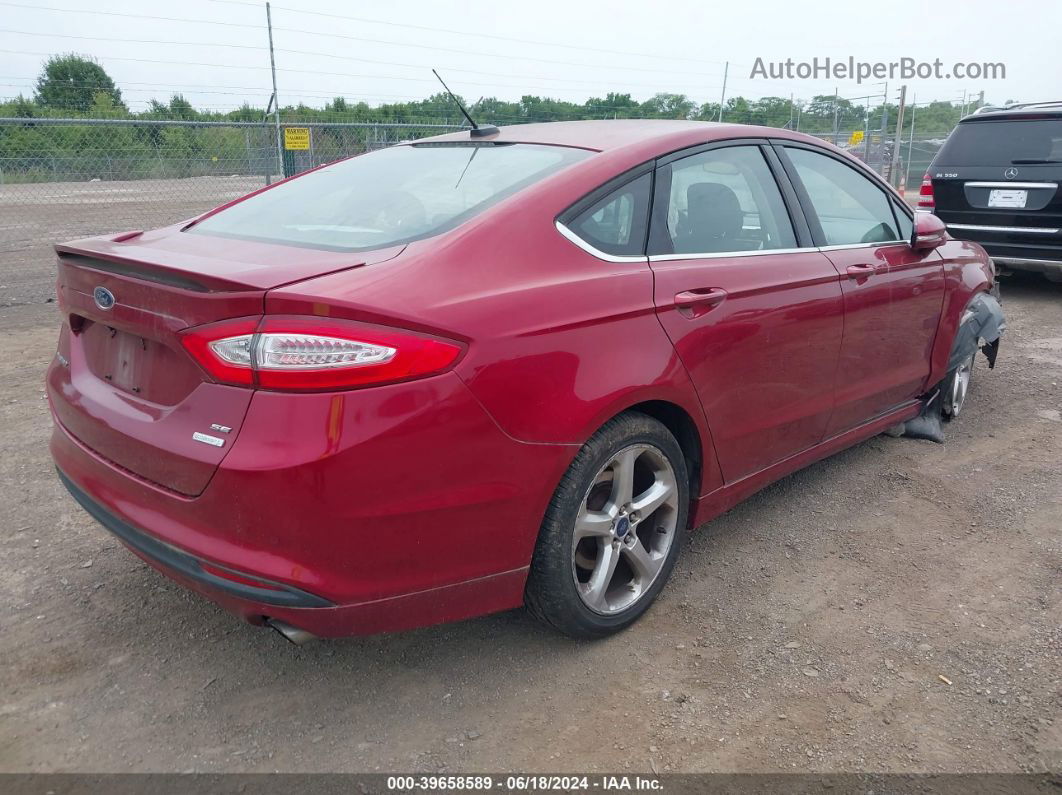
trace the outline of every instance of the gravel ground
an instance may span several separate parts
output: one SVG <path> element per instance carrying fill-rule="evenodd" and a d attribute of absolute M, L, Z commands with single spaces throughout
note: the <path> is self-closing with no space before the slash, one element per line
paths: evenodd
<path fill-rule="evenodd" d="M 0 516 L 0 771 L 646 771 L 1041 771 L 1062 769 L 1062 398 L 1062 287 L 1017 276 L 1003 287 L 1010 328 L 994 372 L 979 360 L 970 401 L 961 419 L 947 427 L 947 444 L 878 437 L 776 483 L 693 535 L 660 602 L 633 628 L 604 642 L 578 643 L 553 635 L 520 611 L 398 635 L 291 646 L 275 633 L 244 624 L 150 570 L 86 516 L 60 488 L 46 452 L 49 426 L 41 374 L 54 349 L 55 308 L 38 303 L 0 308 Z"/>
<path fill-rule="evenodd" d="M 13 184 L 0 185 L 0 306 L 44 302 L 54 294 L 53 243 L 99 234 L 161 227 L 190 217 L 264 186 L 264 177 L 233 176 L 229 177 L 197 177 L 184 179 Z"/>

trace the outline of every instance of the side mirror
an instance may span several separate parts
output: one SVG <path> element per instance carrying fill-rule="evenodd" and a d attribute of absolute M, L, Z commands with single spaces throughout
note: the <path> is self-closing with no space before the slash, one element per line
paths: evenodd
<path fill-rule="evenodd" d="M 945 224 L 934 214 L 926 212 L 916 212 L 914 216 L 914 229 L 911 242 L 912 249 L 919 251 L 925 251 L 941 246 L 947 239 L 947 232 Z"/>

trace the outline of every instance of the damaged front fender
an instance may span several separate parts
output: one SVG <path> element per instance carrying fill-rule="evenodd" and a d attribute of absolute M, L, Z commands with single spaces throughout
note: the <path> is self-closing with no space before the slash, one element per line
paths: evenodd
<path fill-rule="evenodd" d="M 959 325 L 948 361 L 947 369 L 950 373 L 969 357 L 979 347 L 988 360 L 990 369 L 994 368 L 1000 340 L 1006 329 L 1006 322 L 1000 302 L 993 296 L 987 293 L 978 293 L 970 302 L 965 310 Z"/>
<path fill-rule="evenodd" d="M 989 369 L 993 369 L 997 357 L 1000 340 L 1006 329 L 1006 321 L 999 300 L 991 294 L 979 293 L 971 299 L 963 314 L 953 342 L 947 365 L 946 383 L 953 373 L 980 348 L 988 361 Z M 937 384 L 932 391 L 922 398 L 922 409 L 919 416 L 894 429 L 891 435 L 922 439 L 943 443 L 942 408 L 941 384 Z"/>

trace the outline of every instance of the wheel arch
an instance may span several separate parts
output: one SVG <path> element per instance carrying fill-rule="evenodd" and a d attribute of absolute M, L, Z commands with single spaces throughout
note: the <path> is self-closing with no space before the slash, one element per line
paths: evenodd
<path fill-rule="evenodd" d="M 994 367 L 996 350 L 999 339 L 1007 327 L 998 299 L 988 290 L 975 290 L 963 301 L 955 301 L 947 320 L 948 334 L 943 338 L 938 334 L 937 346 L 934 351 L 932 372 L 927 382 L 927 389 L 932 389 L 941 384 L 955 366 L 970 353 L 977 352 L 979 339 L 983 337 L 988 344 L 984 349 L 990 368 Z"/>
<path fill-rule="evenodd" d="M 963 314 L 971 302 L 980 294 L 992 295 L 995 284 L 991 261 L 984 249 L 976 243 L 951 239 L 937 251 L 943 260 L 946 287 L 939 318 L 937 334 L 930 356 L 930 370 L 924 386 L 927 391 L 942 381 L 948 372 L 948 362 Z"/>
<path fill-rule="evenodd" d="M 687 469 L 691 503 L 695 503 L 704 491 L 704 480 L 706 476 L 713 479 L 719 477 L 715 456 L 710 437 L 706 438 L 694 418 L 686 408 L 671 401 L 659 399 L 650 399 L 634 403 L 615 413 L 609 420 L 624 413 L 635 412 L 649 416 L 663 424 L 675 438 L 683 453 Z M 694 512 L 691 507 L 687 520 L 688 527 L 693 520 Z"/>

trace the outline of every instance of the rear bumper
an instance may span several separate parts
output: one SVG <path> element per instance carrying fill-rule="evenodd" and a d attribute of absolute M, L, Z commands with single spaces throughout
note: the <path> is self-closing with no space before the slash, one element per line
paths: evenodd
<path fill-rule="evenodd" d="M 981 245 L 995 262 L 1013 269 L 1043 272 L 1062 272 L 1062 245 L 1054 245 L 1053 241 L 1038 240 L 1025 242 L 1000 241 L 1005 235 L 961 229 L 956 229 L 949 224 L 948 229 L 950 234 L 959 239 L 972 241 Z"/>
<path fill-rule="evenodd" d="M 1057 260 L 1035 259 L 1005 255 L 993 255 L 989 252 L 994 262 L 1012 269 L 1045 273 L 1062 274 L 1062 251 Z"/>
<path fill-rule="evenodd" d="M 65 485 L 86 510 L 152 566 L 252 623 L 273 618 L 324 637 L 400 630 L 513 608 L 522 603 L 524 581 L 545 507 L 575 449 L 568 445 L 523 444 L 503 434 L 455 375 L 349 393 L 300 395 L 295 406 L 289 396 L 256 392 L 238 439 L 202 494 L 193 498 L 167 491 L 101 458 L 56 423 L 50 449 Z"/>
<path fill-rule="evenodd" d="M 242 580 L 231 579 L 211 572 L 209 563 L 154 538 L 104 508 L 70 480 L 61 470 L 57 470 L 60 481 L 79 504 L 98 522 L 122 541 L 130 549 L 159 569 L 180 576 L 200 587 L 215 590 L 230 597 L 255 602 L 263 606 L 310 607 L 329 607 L 333 604 L 325 599 L 293 587 L 254 578 L 242 572 L 231 572 Z"/>
<path fill-rule="evenodd" d="M 513 608 L 521 604 L 527 567 L 512 571 L 415 593 L 358 604 L 336 605 L 318 596 L 276 583 L 268 583 L 269 588 L 251 586 L 214 575 L 202 568 L 208 563 L 157 540 L 103 508 L 59 471 L 59 479 L 79 504 L 102 525 L 117 536 L 129 549 L 154 568 L 185 587 L 198 592 L 249 623 L 262 626 L 269 620 L 280 621 L 319 637 L 337 637 L 399 631 Z M 242 577 L 250 577 L 245 572 L 237 572 Z"/>

